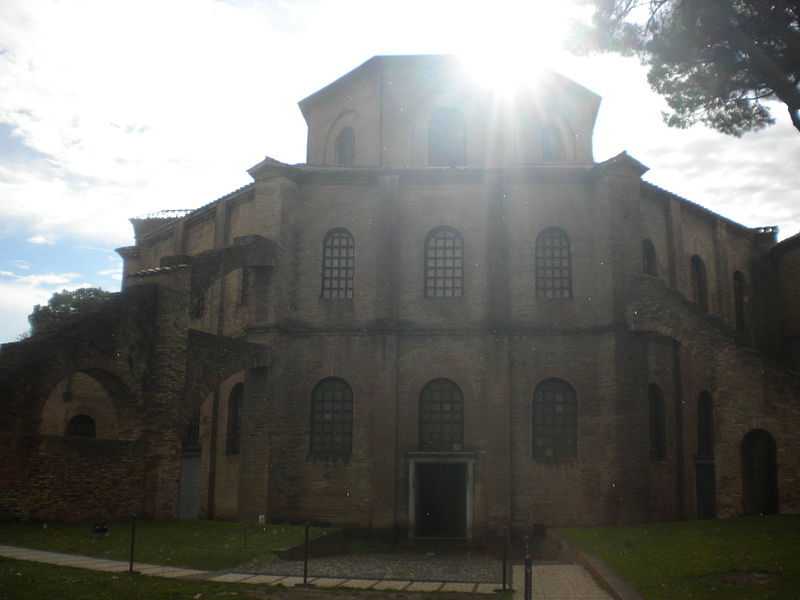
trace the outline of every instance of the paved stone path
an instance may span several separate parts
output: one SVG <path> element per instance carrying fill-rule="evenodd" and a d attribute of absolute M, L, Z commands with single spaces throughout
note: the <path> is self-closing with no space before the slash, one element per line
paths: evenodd
<path fill-rule="evenodd" d="M 533 566 L 533 600 L 611 600 L 611 596 L 604 592 L 583 568 L 575 565 L 545 564 Z M 463 592 L 482 594 L 492 594 L 500 587 L 499 583 L 345 578 L 339 577 L 309 577 L 307 582 L 320 587 L 336 587 L 366 589 L 380 589 L 400 591 Z M 293 586 L 303 583 L 303 578 L 291 575 L 277 575 L 246 573 L 222 573 L 184 568 L 153 565 L 136 562 L 133 569 L 144 575 L 172 578 L 201 579 L 214 581 Z M 0 556 L 14 559 L 111 572 L 124 572 L 129 570 L 129 562 L 103 559 L 31 549 L 5 545 L 0 545 Z M 513 566 L 513 579 L 515 583 L 514 599 L 523 600 L 524 570 L 522 566 Z"/>

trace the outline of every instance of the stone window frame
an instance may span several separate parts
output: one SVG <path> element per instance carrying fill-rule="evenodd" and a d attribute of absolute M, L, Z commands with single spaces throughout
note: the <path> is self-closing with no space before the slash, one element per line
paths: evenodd
<path fill-rule="evenodd" d="M 419 451 L 458 452 L 463 450 L 464 432 L 464 396 L 459 386 L 452 380 L 445 378 L 437 378 L 426 383 L 419 395 Z"/>
<path fill-rule="evenodd" d="M 577 395 L 572 385 L 561 378 L 549 378 L 539 382 L 534 391 L 532 411 L 532 454 L 534 459 L 541 461 L 560 461 L 577 460 L 578 442 L 577 434 L 578 424 L 578 410 Z"/>
<path fill-rule="evenodd" d="M 468 128 L 466 118 L 459 108 L 452 106 L 439 106 L 432 111 L 428 123 L 428 166 L 435 167 L 447 167 L 466 166 L 468 162 Z"/>
<path fill-rule="evenodd" d="M 334 143 L 334 164 L 338 166 L 351 166 L 356 164 L 356 137 L 354 128 L 351 126 L 346 126 L 338 133 Z"/>
<path fill-rule="evenodd" d="M 735 326 L 737 331 L 744 332 L 746 329 L 745 304 L 746 292 L 746 284 L 744 275 L 741 271 L 737 270 L 733 275 L 732 279 L 733 285 L 734 312 Z"/>
<path fill-rule="evenodd" d="M 643 269 L 643 274 L 655 277 L 658 277 L 658 273 L 657 254 L 654 245 L 650 239 L 644 239 L 642 243 Z"/>
<path fill-rule="evenodd" d="M 535 241 L 535 286 L 537 298 L 572 298 L 572 276 L 571 243 L 569 237 L 564 230 L 558 227 L 548 227 L 541 231 Z"/>
<path fill-rule="evenodd" d="M 424 297 L 429 298 L 458 298 L 463 297 L 464 287 L 464 238 L 456 228 L 441 226 L 430 231 L 426 236 L 424 248 Z"/>
<path fill-rule="evenodd" d="M 705 264 L 701 257 L 695 254 L 690 258 L 690 275 L 692 295 L 692 300 L 706 312 L 709 312 L 709 299 L 707 273 Z"/>
<path fill-rule="evenodd" d="M 353 421 L 353 394 L 351 386 L 343 379 L 336 377 L 328 377 L 318 382 L 312 392 L 310 406 L 309 455 L 315 458 L 325 459 L 346 458 L 352 455 Z"/>
<path fill-rule="evenodd" d="M 240 382 L 233 386 L 228 396 L 227 413 L 226 456 L 236 456 L 240 454 L 241 450 L 241 436 L 242 414 L 244 395 L 244 384 Z"/>
<path fill-rule="evenodd" d="M 321 272 L 321 288 L 320 297 L 326 299 L 352 299 L 354 295 L 355 255 L 355 243 L 353 235 L 345 228 L 335 228 L 326 232 L 323 242 Z"/>
<path fill-rule="evenodd" d="M 666 458 L 666 420 L 664 394 L 656 383 L 651 383 L 648 387 L 648 408 L 649 430 L 649 455 L 651 460 L 658 461 L 664 461 Z"/>

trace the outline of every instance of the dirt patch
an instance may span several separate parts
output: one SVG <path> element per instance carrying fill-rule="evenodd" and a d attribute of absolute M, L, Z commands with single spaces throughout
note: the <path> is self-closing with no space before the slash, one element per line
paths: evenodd
<path fill-rule="evenodd" d="M 766 572 L 741 572 L 733 571 L 724 574 L 722 578 L 723 583 L 731 585 L 747 585 L 775 583 L 781 579 L 775 574 Z"/>

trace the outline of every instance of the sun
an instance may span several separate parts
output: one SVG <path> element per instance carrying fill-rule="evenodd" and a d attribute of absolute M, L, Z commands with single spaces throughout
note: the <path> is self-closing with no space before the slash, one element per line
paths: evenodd
<path fill-rule="evenodd" d="M 518 1 L 500 0 L 491 4 L 491 10 L 468 11 L 463 17 L 467 22 L 463 28 L 464 34 L 459 40 L 461 47 L 457 53 L 466 71 L 477 81 L 492 88 L 500 95 L 512 95 L 518 88 L 535 83 L 543 69 L 553 66 L 565 52 L 564 43 L 567 36 L 571 18 L 575 16 L 574 8 L 567 2 L 545 2 L 541 0 Z"/>

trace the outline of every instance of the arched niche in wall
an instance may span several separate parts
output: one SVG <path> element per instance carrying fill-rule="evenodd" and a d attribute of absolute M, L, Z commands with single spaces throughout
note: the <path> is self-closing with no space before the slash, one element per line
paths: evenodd
<path fill-rule="evenodd" d="M 358 138 L 361 133 L 359 125 L 360 117 L 356 111 L 346 110 L 336 118 L 328 132 L 325 141 L 324 164 L 336 166 L 349 166 L 371 162 L 364 159 L 361 155 L 363 144 Z"/>
<path fill-rule="evenodd" d="M 135 425 L 128 391 L 124 384 L 113 374 L 100 370 L 89 369 L 75 371 L 59 382 L 49 394 L 42 410 L 39 429 L 41 435 L 63 436 L 81 433 L 80 437 L 94 437 L 102 439 L 133 440 L 136 436 Z M 84 435 L 88 430 L 88 418 L 94 423 L 94 435 Z"/>

